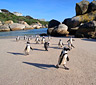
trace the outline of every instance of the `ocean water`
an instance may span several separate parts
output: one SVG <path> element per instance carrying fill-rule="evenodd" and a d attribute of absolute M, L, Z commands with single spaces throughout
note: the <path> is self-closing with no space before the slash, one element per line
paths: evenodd
<path fill-rule="evenodd" d="M 47 33 L 47 29 L 49 28 L 43 28 L 39 29 L 35 29 L 27 30 L 13 31 L 5 32 L 0 32 L 0 38 L 5 38 L 9 37 L 22 36 L 27 35 L 28 36 L 33 35 L 33 36 L 44 33 Z"/>

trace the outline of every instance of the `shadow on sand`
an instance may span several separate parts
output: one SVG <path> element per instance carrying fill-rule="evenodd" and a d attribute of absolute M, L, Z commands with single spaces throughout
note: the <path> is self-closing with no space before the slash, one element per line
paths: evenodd
<path fill-rule="evenodd" d="M 34 50 L 41 51 L 45 51 L 45 50 L 34 48 L 32 49 Z"/>
<path fill-rule="evenodd" d="M 55 47 L 50 47 L 49 48 L 57 49 L 61 49 L 63 48 Z"/>
<path fill-rule="evenodd" d="M 14 55 L 26 55 L 24 53 L 20 53 L 10 52 L 6 52 Z"/>
<path fill-rule="evenodd" d="M 80 40 L 91 41 L 96 42 L 96 39 L 82 39 Z"/>
<path fill-rule="evenodd" d="M 54 65 L 43 64 L 35 63 L 23 62 L 23 63 L 31 65 L 42 69 L 52 68 L 56 68 L 56 66 Z"/>

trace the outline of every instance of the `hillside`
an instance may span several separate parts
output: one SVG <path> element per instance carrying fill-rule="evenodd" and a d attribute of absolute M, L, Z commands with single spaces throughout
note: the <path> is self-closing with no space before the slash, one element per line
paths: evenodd
<path fill-rule="evenodd" d="M 47 25 L 46 24 L 48 25 L 48 21 L 41 21 L 37 19 L 35 19 L 30 16 L 17 16 L 12 13 L 8 11 L 6 12 L 0 12 L 0 21 L 4 22 L 5 21 L 11 20 L 15 23 L 18 23 L 20 21 L 24 21 L 28 23 L 30 25 L 34 23 L 39 22 L 43 25 Z"/>

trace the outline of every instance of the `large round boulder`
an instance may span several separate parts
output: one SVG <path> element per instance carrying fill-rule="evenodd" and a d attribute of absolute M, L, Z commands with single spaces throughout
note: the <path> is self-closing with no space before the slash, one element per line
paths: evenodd
<path fill-rule="evenodd" d="M 61 35 L 65 35 L 69 34 L 68 30 L 67 32 L 68 28 L 65 24 L 60 24 L 57 29 L 57 33 Z"/>
<path fill-rule="evenodd" d="M 75 36 L 77 37 L 81 37 L 94 38 L 92 37 L 96 36 L 96 21 L 92 21 L 85 23 L 79 27 L 79 29 L 77 31 Z"/>
<path fill-rule="evenodd" d="M 69 31 L 71 27 L 72 28 L 79 26 L 80 24 L 78 17 L 72 17 L 74 18 L 69 18 L 65 19 L 62 23 L 68 26 L 69 30 L 68 28 Z"/>
<path fill-rule="evenodd" d="M 76 3 L 76 8 L 75 6 L 76 14 L 77 15 L 81 15 L 86 13 L 88 9 L 89 1 L 86 1 L 84 0 L 79 3 Z"/>
<path fill-rule="evenodd" d="M 53 19 L 53 20 L 50 21 L 48 25 L 48 28 L 59 27 L 57 26 L 61 23 L 58 21 Z"/>
<path fill-rule="evenodd" d="M 65 36 L 69 34 L 68 30 L 67 32 L 68 28 L 65 24 L 59 24 L 58 27 L 50 28 L 48 28 L 47 33 L 48 35 L 55 36 Z"/>
<path fill-rule="evenodd" d="M 11 24 L 15 23 L 11 20 L 7 20 L 9 21 L 5 21 L 4 24 Z"/>
<path fill-rule="evenodd" d="M 23 30 L 25 27 L 25 25 L 16 23 L 12 23 L 14 24 L 10 24 L 10 30 L 12 31 L 19 30 Z"/>
<path fill-rule="evenodd" d="M 0 32 L 10 31 L 9 25 L 1 25 L 0 28 Z"/>

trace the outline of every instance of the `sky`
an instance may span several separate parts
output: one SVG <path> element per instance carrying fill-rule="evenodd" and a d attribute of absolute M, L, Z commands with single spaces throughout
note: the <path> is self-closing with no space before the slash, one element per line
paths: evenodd
<path fill-rule="evenodd" d="M 29 15 L 34 18 L 37 19 L 46 19 L 44 20 L 49 21 L 53 19 L 58 20 L 58 21 L 63 22 L 65 18 L 66 19 L 67 18 L 71 18 L 76 15 L 75 9 L 76 3 L 77 3 L 83 0 L 0 0 L 0 9 L 6 9 L 10 11 L 11 12 L 19 12 L 23 14 L 23 16 L 25 16 Z M 90 2 L 94 0 L 88 0 Z"/>

